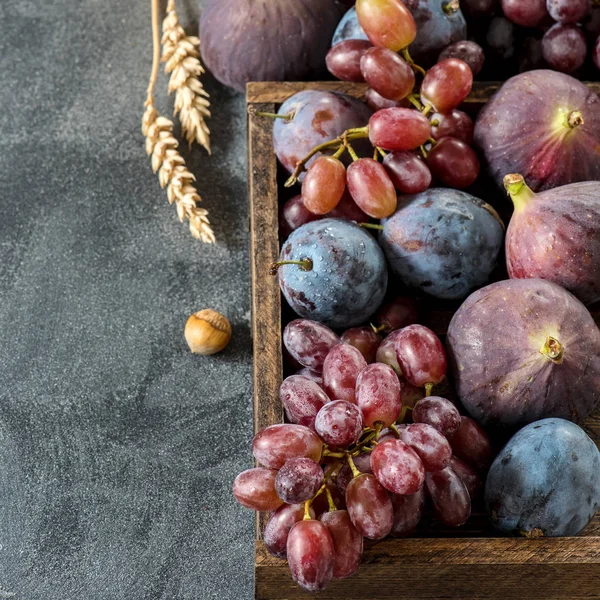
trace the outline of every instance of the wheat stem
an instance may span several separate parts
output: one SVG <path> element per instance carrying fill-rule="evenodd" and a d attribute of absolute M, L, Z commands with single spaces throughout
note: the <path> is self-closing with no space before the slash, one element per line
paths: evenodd
<path fill-rule="evenodd" d="M 178 152 L 178 143 L 173 134 L 173 125 L 172 121 L 160 115 L 155 108 L 153 92 L 156 84 L 160 62 L 159 0 L 151 0 L 152 4 L 153 61 L 145 105 L 146 109 L 142 119 L 142 131 L 146 138 L 146 150 L 151 159 L 153 171 L 158 174 L 161 187 L 166 187 L 169 203 L 175 203 L 180 222 L 188 219 L 192 235 L 206 243 L 215 243 L 215 237 L 208 219 L 208 212 L 197 204 L 202 200 L 194 185 L 195 177 L 187 168 L 184 158 Z"/>

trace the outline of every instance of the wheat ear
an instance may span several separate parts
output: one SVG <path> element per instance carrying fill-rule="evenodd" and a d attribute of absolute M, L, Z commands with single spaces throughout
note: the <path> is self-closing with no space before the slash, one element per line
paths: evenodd
<path fill-rule="evenodd" d="M 174 113 L 179 115 L 182 128 L 187 140 L 190 144 L 195 141 L 201 145 L 210 153 L 210 132 L 205 120 L 210 117 L 208 94 L 205 90 L 199 78 L 205 71 L 200 61 L 199 44 L 199 38 L 194 36 L 187 36 L 179 21 L 175 6 L 175 0 L 169 0 L 167 7 L 167 15 L 163 22 L 162 51 L 162 60 L 165 64 L 165 72 L 171 75 L 168 88 L 169 93 L 175 92 Z"/>
<path fill-rule="evenodd" d="M 175 203 L 180 221 L 189 220 L 192 235 L 206 243 L 215 243 L 215 237 L 210 225 L 206 210 L 197 206 L 201 199 L 194 185 L 195 177 L 187 168 L 184 159 L 178 152 L 178 143 L 173 134 L 173 122 L 159 114 L 155 107 L 153 92 L 157 80 L 160 63 L 160 40 L 158 0 L 152 0 L 153 62 L 142 123 L 142 131 L 146 138 L 146 150 L 151 159 L 153 171 L 158 173 L 161 187 L 167 187 L 167 195 L 170 203 Z"/>

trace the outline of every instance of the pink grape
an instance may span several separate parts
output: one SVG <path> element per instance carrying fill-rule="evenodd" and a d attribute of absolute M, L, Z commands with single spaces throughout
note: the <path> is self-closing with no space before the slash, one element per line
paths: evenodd
<path fill-rule="evenodd" d="M 421 102 L 434 108 L 436 112 L 447 113 L 459 106 L 465 99 L 471 90 L 473 81 L 473 73 L 470 68 L 464 61 L 454 58 L 449 58 L 438 63 L 429 70 L 420 87 Z"/>
<path fill-rule="evenodd" d="M 437 140 L 446 137 L 450 137 L 458 139 L 466 144 L 472 144 L 473 140 L 474 124 L 472 119 L 464 112 L 456 109 L 447 114 L 435 113 L 431 116 L 430 121 L 432 128 L 432 137 Z"/>
<path fill-rule="evenodd" d="M 431 134 L 431 128 L 428 118 L 414 109 L 394 107 L 381 110 L 372 115 L 369 121 L 369 139 L 373 145 L 391 151 L 397 151 L 412 150 L 426 143 Z"/>
<path fill-rule="evenodd" d="M 279 226 L 281 239 L 287 238 L 292 231 L 305 224 L 319 218 L 319 216 L 314 214 L 307 210 L 300 194 L 293 197 L 286 202 L 280 210 Z"/>
<path fill-rule="evenodd" d="M 324 442 L 331 447 L 340 448 L 345 448 L 350 445 L 357 442 L 361 435 L 363 428 L 362 415 L 360 410 L 355 404 L 342 400 L 337 400 L 324 405 L 317 415 L 315 425 L 316 431 Z"/>
<path fill-rule="evenodd" d="M 423 423 L 413 423 L 400 430 L 400 434 L 399 439 L 412 448 L 420 458 L 426 471 L 429 472 L 441 470 L 449 465 L 452 454 L 452 449 L 446 438 L 438 431 L 430 425 Z"/>
<path fill-rule="evenodd" d="M 359 350 L 368 364 L 375 362 L 375 358 L 377 349 L 381 343 L 382 339 L 380 335 L 374 332 L 372 327 L 362 327 L 352 328 L 344 332 L 341 337 L 342 342 L 353 346 Z"/>
<path fill-rule="evenodd" d="M 397 101 L 402 100 L 411 93 L 415 84 L 415 77 L 412 68 L 395 52 L 387 48 L 373 47 L 363 53 L 360 63 L 361 72 L 366 83 L 383 97 L 390 100 Z"/>
<path fill-rule="evenodd" d="M 385 331 L 391 331 L 405 327 L 417 323 L 419 319 L 419 309 L 417 303 L 413 297 L 409 296 L 398 296 L 383 304 L 377 312 L 375 318 L 378 325 L 383 326 Z"/>
<path fill-rule="evenodd" d="M 420 400 L 415 406 L 412 415 L 414 423 L 424 423 L 433 427 L 447 438 L 451 438 L 458 430 L 461 424 L 461 419 L 459 411 L 454 404 L 447 399 L 435 396 L 429 396 Z"/>
<path fill-rule="evenodd" d="M 353 478 L 353 473 L 348 463 L 345 463 L 336 476 L 336 485 L 339 491 L 345 496 L 348 485 Z M 355 466 L 361 473 L 371 474 L 372 472 L 370 461 L 370 451 L 359 455 L 353 458 Z"/>
<path fill-rule="evenodd" d="M 369 221 L 369 216 L 361 210 L 355 202 L 347 189 L 346 190 L 339 203 L 326 217 L 331 218 L 339 218 L 360 223 Z"/>
<path fill-rule="evenodd" d="M 383 539 L 390 533 L 393 523 L 393 508 L 389 493 L 377 480 L 374 475 L 364 473 L 350 480 L 346 492 L 346 504 L 352 522 L 358 531 L 365 537 L 375 540 Z"/>
<path fill-rule="evenodd" d="M 383 164 L 396 190 L 404 194 L 414 194 L 422 192 L 428 189 L 432 180 L 432 176 L 428 166 L 418 153 L 411 151 L 402 151 L 387 154 L 383 160 Z"/>
<path fill-rule="evenodd" d="M 320 215 L 325 215 L 335 208 L 342 198 L 346 185 L 346 169 L 343 163 L 335 157 L 322 155 L 316 158 L 309 168 L 302 184 L 302 197 L 306 208 L 311 212 Z"/>
<path fill-rule="evenodd" d="M 445 185 L 458 189 L 464 189 L 475 183 L 480 171 L 480 164 L 476 154 L 472 148 L 460 140 L 449 137 L 444 137 L 439 140 L 430 151 L 427 158 L 428 165 L 433 175 Z"/>
<path fill-rule="evenodd" d="M 323 590 L 332 579 L 335 562 L 335 552 L 333 540 L 326 526 L 319 521 L 311 519 L 297 522 L 291 529 L 288 536 L 286 552 L 291 574 L 294 581 L 304 589 L 308 591 L 314 592 Z"/>
<path fill-rule="evenodd" d="M 347 183 L 348 189 L 354 201 L 362 211 L 371 217 L 378 219 L 389 217 L 397 208 L 397 195 L 393 185 L 383 166 L 372 158 L 361 158 L 350 165 L 347 170 Z"/>
<path fill-rule="evenodd" d="M 295 375 L 302 376 L 307 378 L 316 383 L 323 389 L 322 375 L 314 372 L 305 367 L 296 372 Z"/>
<path fill-rule="evenodd" d="M 396 494 L 407 495 L 415 493 L 423 486 L 425 475 L 425 470 L 422 462 L 417 453 L 408 445 L 399 439 L 394 439 L 377 445 L 371 453 L 371 464 L 374 475 L 384 488 Z"/>
<path fill-rule="evenodd" d="M 411 384 L 420 387 L 431 384 L 439 384 L 446 376 L 447 362 L 445 351 L 441 342 L 434 332 L 422 325 L 411 325 L 399 331 L 395 339 L 395 347 L 397 360 L 404 376 Z"/>
<path fill-rule="evenodd" d="M 277 471 L 273 469 L 263 468 L 253 468 L 242 472 L 235 478 L 233 486 L 233 493 L 237 501 L 242 505 L 247 508 L 258 511 L 270 511 L 275 510 L 283 504 L 283 500 L 278 496 L 275 487 L 275 479 L 277 475 Z"/>
<path fill-rule="evenodd" d="M 386 427 L 395 422 L 399 415 L 402 407 L 400 383 L 396 374 L 390 366 L 380 363 L 373 363 L 362 370 L 356 382 L 356 402 L 361 410 L 365 426 L 374 428 L 378 422 Z"/>
<path fill-rule="evenodd" d="M 355 39 L 347 39 L 333 46 L 329 51 L 326 57 L 326 66 L 330 73 L 339 80 L 354 82 L 363 82 L 364 78 L 361 72 L 361 59 L 367 50 L 372 47 L 370 41 Z"/>
<path fill-rule="evenodd" d="M 345 400 L 349 402 L 355 403 L 355 391 L 356 381 L 360 372 L 367 366 L 365 359 L 358 349 L 348 344 L 341 344 L 331 349 L 325 360 L 323 370 L 323 380 L 326 393 L 333 400 Z"/>
<path fill-rule="evenodd" d="M 324 479 L 323 471 L 320 465 L 308 458 L 294 458 L 286 461 L 277 474 L 275 482 L 275 488 L 280 498 L 285 502 L 289 504 L 293 504 L 305 502 L 313 498 L 323 483 Z"/>
<path fill-rule="evenodd" d="M 399 377 L 402 377 L 402 372 L 397 360 L 395 346 L 395 342 L 401 330 L 396 330 L 387 336 L 380 345 L 377 350 L 376 357 L 376 362 L 386 364 L 392 368 Z"/>
<path fill-rule="evenodd" d="M 322 514 L 320 520 L 327 528 L 333 540 L 334 548 L 334 560 L 333 579 L 342 579 L 350 576 L 358 570 L 362 558 L 363 548 L 363 535 L 353 526 L 349 513 L 345 510 L 337 510 Z"/>
<path fill-rule="evenodd" d="M 413 533 L 421 520 L 425 506 L 425 492 L 423 487 L 413 494 L 407 495 L 402 495 L 392 494 L 391 497 L 394 513 L 394 520 L 391 535 L 395 537 L 405 537 Z"/>
<path fill-rule="evenodd" d="M 453 436 L 450 441 L 454 454 L 468 464 L 479 470 L 486 470 L 492 464 L 494 457 L 494 452 L 489 437 L 483 428 L 471 418 L 465 416 L 461 416 L 461 424 L 458 430 Z"/>
<path fill-rule="evenodd" d="M 449 466 L 458 476 L 466 487 L 472 501 L 477 498 L 483 487 L 483 481 L 475 470 L 466 463 L 453 455 Z"/>
<path fill-rule="evenodd" d="M 292 375 L 284 380 L 280 388 L 280 399 L 290 422 L 308 427 L 314 430 L 315 419 L 320 409 L 329 401 L 329 397 L 318 384 L 306 377 L 299 375 Z"/>
<path fill-rule="evenodd" d="M 365 103 L 371 108 L 373 112 L 386 108 L 397 107 L 410 107 L 410 102 L 405 99 L 398 101 L 393 101 L 383 97 L 374 90 L 370 88 L 365 93 Z"/>
<path fill-rule="evenodd" d="M 592 6 L 591 0 L 546 0 L 546 7 L 552 18 L 556 21 L 563 23 L 576 23 L 580 21 L 590 14 Z"/>
<path fill-rule="evenodd" d="M 270 554 L 279 558 L 286 558 L 287 541 L 289 532 L 293 525 L 303 519 L 305 512 L 305 508 L 304 504 L 298 504 L 292 505 L 284 504 L 274 511 L 265 526 L 263 533 L 263 539 L 266 548 Z M 310 512 L 312 518 L 316 517 L 311 507 Z"/>
<path fill-rule="evenodd" d="M 414 40 L 416 36 L 416 23 L 411 13 L 400 0 L 357 0 L 356 9 L 359 22 L 371 42 L 376 46 L 388 48 L 396 52 L 408 47 Z"/>
<path fill-rule="evenodd" d="M 449 466 L 444 469 L 426 474 L 426 487 L 432 501 L 437 518 L 443 523 L 449 526 L 456 527 L 464 524 L 468 519 L 471 513 L 471 501 L 468 491 L 466 487 L 459 477 Z"/>
<path fill-rule="evenodd" d="M 320 323 L 306 319 L 297 319 L 290 322 L 283 331 L 283 343 L 290 355 L 302 365 L 317 373 L 322 373 L 324 360 L 331 349 L 341 342 L 340 338 L 328 327 Z"/>
<path fill-rule="evenodd" d="M 310 458 L 316 462 L 320 461 L 323 448 L 323 443 L 317 434 L 307 427 L 294 424 L 277 424 L 265 428 L 254 437 L 252 444 L 253 457 L 264 466 L 274 469 L 280 469 L 289 458 Z"/>
<path fill-rule="evenodd" d="M 541 23 L 548 14 L 546 7 L 546 0 L 501 0 L 502 9 L 505 16 L 508 20 L 523 27 L 535 27 Z"/>

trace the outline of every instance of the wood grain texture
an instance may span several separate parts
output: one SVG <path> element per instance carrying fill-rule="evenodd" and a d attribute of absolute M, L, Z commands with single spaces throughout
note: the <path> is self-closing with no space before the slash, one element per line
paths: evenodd
<path fill-rule="evenodd" d="M 486 599 L 519 600 L 523 598 L 563 600 L 600 599 L 600 515 L 596 516 L 579 537 L 530 540 L 519 538 L 490 538 L 493 532 L 485 514 L 480 509 L 461 530 L 445 528 L 435 521 L 425 525 L 418 537 L 404 540 L 387 540 L 366 546 L 364 562 L 356 575 L 348 580 L 333 582 L 325 591 L 314 596 L 323 600 L 382 600 L 390 598 L 402 600 Z M 284 420 L 278 392 L 282 377 L 281 318 L 281 298 L 276 278 L 269 277 L 268 266 L 279 251 L 278 230 L 277 167 L 272 145 L 272 121 L 252 116 L 253 111 L 274 112 L 279 104 L 295 93 L 305 89 L 323 89 L 345 92 L 360 98 L 364 93 L 364 85 L 340 82 L 273 83 L 248 83 L 249 123 L 249 154 L 253 298 L 254 387 L 255 431 Z M 269 555 L 260 539 L 265 515 L 257 517 L 255 598 L 259 600 L 295 600 L 310 597 L 292 582 L 286 563 Z M 447 305 L 435 305 L 427 310 L 424 323 L 443 337 L 456 307 Z M 473 103 L 484 103 L 498 87 L 498 83 L 479 83 L 468 100 Z M 600 410 L 585 422 L 585 428 L 600 446 Z M 600 83 L 589 85 L 600 94 Z M 593 315 L 600 324 L 600 310 Z"/>
<path fill-rule="evenodd" d="M 335 81 L 325 81 L 323 82 L 251 82 L 247 84 L 246 98 L 249 104 L 260 103 L 281 103 L 297 92 L 312 89 L 342 92 L 357 97 L 362 97 L 367 89 L 366 84 Z M 503 82 L 479 82 L 475 81 L 472 90 L 465 102 L 478 104 L 486 102 L 498 89 Z M 586 82 L 589 88 L 600 95 L 600 82 Z"/>

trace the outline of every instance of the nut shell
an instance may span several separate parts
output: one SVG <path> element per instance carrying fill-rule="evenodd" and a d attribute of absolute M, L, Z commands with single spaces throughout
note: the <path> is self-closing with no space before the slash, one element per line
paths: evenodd
<path fill-rule="evenodd" d="M 232 328 L 227 318 L 223 315 L 211 309 L 205 309 L 191 315 L 186 323 L 184 335 L 190 349 L 194 354 L 211 355 L 220 352 L 228 345 L 232 335 Z"/>

